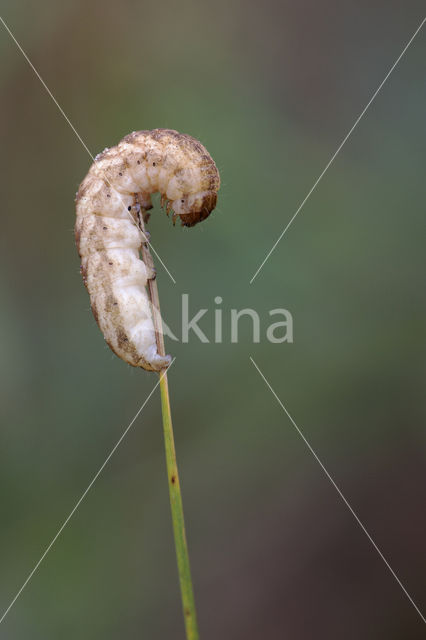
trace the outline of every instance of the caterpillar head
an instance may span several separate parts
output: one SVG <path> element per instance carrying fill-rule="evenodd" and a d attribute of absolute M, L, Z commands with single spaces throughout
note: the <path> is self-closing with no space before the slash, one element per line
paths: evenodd
<path fill-rule="evenodd" d="M 180 216 L 182 225 L 187 227 L 191 227 L 207 218 L 216 206 L 217 198 L 217 191 L 203 191 L 191 195 L 187 195 L 171 202 L 171 207 L 175 215 Z"/>

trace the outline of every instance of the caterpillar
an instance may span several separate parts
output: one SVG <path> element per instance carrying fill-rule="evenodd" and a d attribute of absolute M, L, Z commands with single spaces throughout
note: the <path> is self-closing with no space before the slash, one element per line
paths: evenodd
<path fill-rule="evenodd" d="M 80 270 L 90 297 L 92 311 L 107 343 L 114 353 L 130 365 L 152 371 L 160 371 L 171 363 L 171 355 L 163 356 L 158 353 L 149 297 L 146 288 L 148 281 L 156 276 L 152 266 L 144 263 L 140 256 L 141 244 L 148 241 L 142 230 L 144 219 L 147 223 L 149 215 L 147 211 L 152 208 L 151 195 L 159 191 L 168 215 L 172 212 L 173 225 L 179 216 L 183 226 L 191 227 L 208 217 L 216 205 L 220 179 L 215 163 L 203 145 L 191 136 L 167 129 L 133 132 L 122 139 L 117 146 L 105 150 L 95 158 L 76 195 L 75 239 L 81 262 Z"/>

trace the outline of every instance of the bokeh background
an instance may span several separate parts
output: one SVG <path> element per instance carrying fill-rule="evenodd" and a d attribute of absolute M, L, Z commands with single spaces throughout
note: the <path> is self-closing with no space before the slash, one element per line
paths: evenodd
<path fill-rule="evenodd" d="M 134 130 L 168 126 L 196 136 L 206 145 L 220 168 L 222 180 L 218 209 L 204 224 L 192 230 L 175 229 L 157 208 L 150 223 L 153 243 L 177 281 L 175 286 L 157 263 L 162 310 L 169 325 L 179 334 L 181 293 L 189 293 L 191 311 L 206 306 L 210 311 L 200 325 L 212 340 L 214 296 L 223 297 L 224 344 L 202 344 L 194 336 L 187 345 L 168 341 L 168 351 L 177 357 L 170 376 L 174 423 L 202 639 L 414 639 L 424 637 L 424 624 L 249 361 L 252 355 L 420 608 L 426 610 L 425 511 L 425 171 L 426 33 L 422 31 L 252 286 L 249 280 L 424 16 L 423 1 L 250 1 L 40 2 L 1 3 L 4 18 L 93 154 Z M 0 24 L 1 184 L 2 210 L 0 293 L 1 342 L 0 603 L 5 609 L 155 383 L 155 375 L 129 368 L 109 351 L 91 315 L 74 244 L 74 195 L 90 164 L 90 158 L 7 33 Z M 165 472 L 159 395 L 157 391 L 0 627 L 1 638 L 176 639 L 184 638 Z M 270 308 L 290 309 L 294 319 L 294 344 L 271 345 L 264 339 Z M 253 345 L 249 321 L 241 322 L 240 343 L 230 344 L 230 309 L 255 308 L 262 318 L 262 343 Z"/>

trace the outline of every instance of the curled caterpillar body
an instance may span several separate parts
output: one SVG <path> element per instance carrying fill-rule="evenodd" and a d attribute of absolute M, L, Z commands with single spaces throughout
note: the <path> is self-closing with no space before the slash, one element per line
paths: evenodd
<path fill-rule="evenodd" d="M 115 147 L 107 149 L 96 157 L 77 194 L 75 236 L 81 260 L 81 272 L 90 297 L 93 314 L 110 348 L 128 364 L 156 372 L 170 364 L 171 357 L 158 354 L 152 316 L 146 286 L 149 279 L 155 277 L 153 269 L 142 261 L 139 254 L 144 238 L 139 225 L 141 210 L 151 209 L 151 193 L 160 192 L 163 203 L 167 202 L 167 213 L 173 210 L 173 223 L 179 216 L 183 226 L 193 226 L 207 217 L 215 207 L 220 183 L 219 174 L 214 162 L 203 145 L 193 138 L 172 130 L 159 129 L 151 131 L 135 132 L 127 136 Z"/>

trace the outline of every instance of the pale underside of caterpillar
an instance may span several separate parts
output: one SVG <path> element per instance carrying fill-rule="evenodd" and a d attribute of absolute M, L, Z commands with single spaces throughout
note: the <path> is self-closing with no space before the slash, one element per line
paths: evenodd
<path fill-rule="evenodd" d="M 90 297 L 93 314 L 110 348 L 128 364 L 152 371 L 159 371 L 170 364 L 171 358 L 158 353 L 149 297 L 146 288 L 148 280 L 155 277 L 152 267 L 144 263 L 140 256 L 141 244 L 147 241 L 141 230 L 141 215 L 146 220 L 145 212 L 151 208 L 151 194 L 159 192 L 168 212 L 173 211 L 173 223 L 179 216 L 183 226 L 193 226 L 207 217 L 215 207 L 220 183 L 219 173 L 213 160 L 202 144 L 190 136 L 166 129 L 158 129 L 151 131 L 139 131 L 126 136 L 117 146 L 107 149 L 96 157 L 76 196 L 76 211 L 75 238 L 81 261 L 81 272 Z"/>

